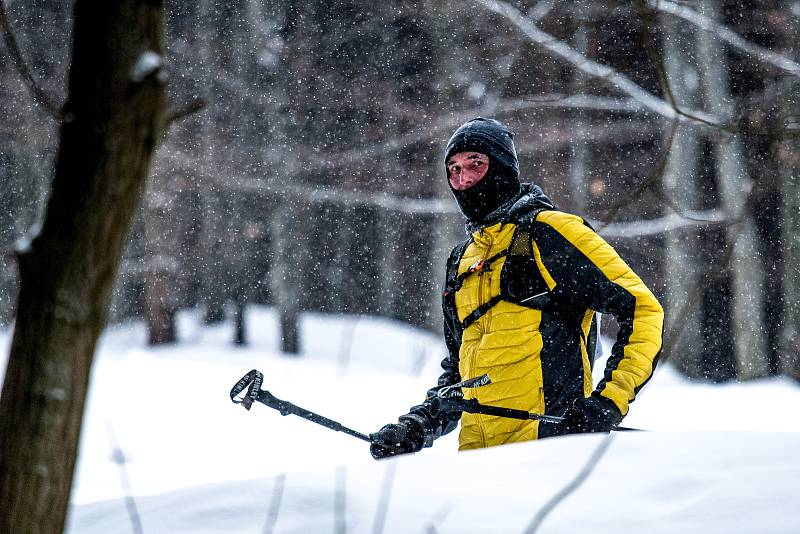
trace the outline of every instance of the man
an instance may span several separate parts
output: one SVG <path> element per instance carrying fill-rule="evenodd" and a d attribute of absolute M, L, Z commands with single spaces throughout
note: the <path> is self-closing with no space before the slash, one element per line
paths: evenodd
<path fill-rule="evenodd" d="M 468 239 L 453 250 L 448 261 L 447 278 L 443 293 L 444 333 L 448 350 L 438 387 L 431 389 L 425 402 L 372 435 L 371 453 L 377 458 L 418 451 L 433 444 L 434 439 L 455 429 L 460 418 L 459 450 L 470 449 L 573 433 L 609 431 L 621 421 L 638 391 L 650 379 L 661 349 L 663 311 L 655 297 L 611 247 L 578 216 L 559 212 L 538 186 L 520 183 L 518 161 L 510 130 L 497 120 L 477 118 L 456 129 L 448 143 L 444 160 L 451 190 L 467 222 Z M 476 398 L 482 404 L 564 417 L 562 423 L 512 419 L 472 413 L 455 413 L 439 410 L 431 399 L 440 388 L 488 373 L 492 384 L 462 391 L 465 399 Z M 596 334 L 595 312 L 614 315 L 620 328 L 601 381 L 594 389 L 591 370 Z"/>

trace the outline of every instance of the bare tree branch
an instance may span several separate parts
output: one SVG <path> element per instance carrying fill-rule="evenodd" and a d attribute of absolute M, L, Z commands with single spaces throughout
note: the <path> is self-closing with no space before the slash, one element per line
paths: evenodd
<path fill-rule="evenodd" d="M 386 462 L 382 484 L 372 530 L 373 534 L 382 534 L 384 530 L 388 508 L 391 501 L 393 485 L 397 467 L 397 461 Z"/>
<path fill-rule="evenodd" d="M 460 214 L 458 207 L 449 198 L 443 199 L 437 198 L 417 199 L 395 196 L 387 193 L 351 192 L 336 188 L 322 188 L 318 186 L 277 184 L 272 188 L 264 184 L 255 183 L 251 185 L 242 184 L 242 188 L 254 193 L 296 197 L 302 198 L 304 203 L 326 203 L 340 205 L 346 207 L 367 206 L 372 208 L 383 209 L 410 215 L 427 215 Z M 728 221 L 726 214 L 718 210 L 690 211 L 676 209 L 674 213 L 655 219 L 629 221 L 624 223 L 602 223 L 602 221 L 589 221 L 595 225 L 601 225 L 597 232 L 605 237 L 632 238 L 669 232 L 692 226 L 707 226 L 733 223 Z"/>
<path fill-rule="evenodd" d="M 303 172 L 311 173 L 337 169 L 366 159 L 393 154 L 415 144 L 432 144 L 434 137 L 449 133 L 452 129 L 477 116 L 497 115 L 540 108 L 585 109 L 615 113 L 640 113 L 646 110 L 638 101 L 628 98 L 618 98 L 581 94 L 574 95 L 552 94 L 502 100 L 491 112 L 484 107 L 478 107 L 455 114 L 451 113 L 431 118 L 429 124 L 412 129 L 407 132 L 370 145 L 362 145 L 352 149 L 333 152 L 319 152 L 309 148 L 302 168 Z M 194 167 L 195 172 L 199 172 L 199 162 L 191 156 L 173 151 L 166 154 L 162 153 L 158 159 L 167 159 L 183 168 L 190 169 Z M 619 128 L 642 132 L 643 123 L 624 123 Z M 594 129 L 594 140 L 608 137 L 607 129 Z M 537 148 L 547 147 L 566 141 L 560 139 L 550 138 L 550 145 L 544 145 L 541 141 L 536 144 Z M 525 144 L 518 144 L 518 150 L 525 150 Z"/>
<path fill-rule="evenodd" d="M 347 512 L 346 508 L 347 500 L 347 465 L 341 465 L 336 467 L 335 474 L 334 505 L 334 530 L 336 534 L 346 534 L 347 530 Z"/>
<path fill-rule="evenodd" d="M 652 30 L 655 20 L 655 11 L 650 11 L 646 9 L 644 4 L 645 0 L 634 0 L 640 23 L 640 28 L 642 35 L 642 40 L 649 59 L 656 69 L 658 75 L 659 83 L 671 106 L 679 113 L 678 104 L 671 87 L 662 56 L 656 52 Z"/>
<path fill-rule="evenodd" d="M 536 107 L 544 107 L 566 109 L 578 109 L 615 112 L 629 112 L 633 113 L 645 111 L 644 105 L 632 98 L 619 98 L 585 94 L 551 94 L 509 99 L 504 100 L 501 107 L 501 112 L 507 112 Z"/>
<path fill-rule="evenodd" d="M 657 73 L 662 91 L 667 97 L 675 112 L 682 116 L 689 118 L 709 126 L 714 127 L 735 133 L 736 129 L 730 125 L 724 125 L 712 123 L 701 117 L 692 114 L 681 109 L 674 95 L 664 63 L 663 56 L 656 49 L 652 29 L 655 24 L 655 12 L 646 8 L 644 4 L 644 0 L 634 0 L 639 17 L 643 43 L 648 56 Z"/>
<path fill-rule="evenodd" d="M 663 56 L 658 52 L 653 36 L 653 28 L 656 23 L 655 19 L 656 11 L 647 6 L 653 2 L 650 0 L 633 0 L 639 16 L 643 45 L 651 62 L 656 70 L 662 90 L 677 114 L 714 128 L 733 134 L 744 133 L 755 135 L 766 135 L 774 137 L 794 137 L 800 133 L 796 127 L 792 127 L 791 123 L 783 128 L 753 128 L 741 124 L 740 118 L 730 118 L 726 124 L 720 124 L 709 122 L 703 117 L 695 115 L 680 108 L 677 103 L 664 65 Z"/>
<path fill-rule="evenodd" d="M 281 510 L 281 503 L 284 493 L 286 480 L 287 476 L 286 473 L 282 473 L 275 477 L 272 495 L 269 503 L 268 512 L 262 531 L 263 534 L 272 534 Z"/>
<path fill-rule="evenodd" d="M 540 108 L 580 109 L 614 112 L 644 112 L 643 106 L 633 99 L 623 99 L 586 95 L 543 95 L 539 97 L 527 97 L 503 100 L 491 110 L 481 107 L 458 113 L 434 118 L 427 125 L 421 126 L 402 135 L 385 140 L 379 144 L 357 147 L 353 149 L 334 153 L 310 154 L 311 159 L 303 167 L 303 171 L 318 171 L 348 165 L 354 161 L 393 153 L 417 143 L 428 142 L 436 136 L 445 132 L 449 133 L 452 129 L 477 116 L 497 115 Z"/>
<path fill-rule="evenodd" d="M 242 188 L 261 193 L 271 193 L 276 195 L 298 197 L 302 198 L 304 202 L 321 204 L 326 203 L 335 204 L 347 207 L 365 206 L 392 211 L 405 214 L 422 214 L 426 215 L 439 214 L 457 214 L 461 212 L 451 199 L 432 198 L 418 199 L 397 196 L 384 192 L 354 192 L 336 188 L 307 185 L 280 183 L 271 184 L 255 183 L 242 183 Z"/>
<path fill-rule="evenodd" d="M 642 36 L 643 45 L 650 60 L 656 70 L 662 92 L 665 94 L 670 104 L 678 115 L 688 118 L 711 127 L 722 129 L 735 134 L 736 128 L 730 125 L 723 125 L 710 122 L 704 118 L 683 110 L 679 106 L 671 86 L 664 63 L 663 57 L 657 50 L 654 40 L 653 31 L 656 21 L 656 12 L 648 9 L 645 5 L 645 0 L 634 0 L 640 23 L 640 29 Z"/>
<path fill-rule="evenodd" d="M 614 438 L 614 434 L 609 432 L 600 442 L 594 450 L 589 458 L 582 468 L 573 480 L 551 497 L 534 516 L 531 521 L 523 532 L 525 534 L 534 534 L 539 528 L 544 520 L 553 510 L 571 494 L 579 488 L 589 477 L 600 460 L 607 450 Z"/>
<path fill-rule="evenodd" d="M 661 234 L 689 227 L 719 225 L 728 223 L 728 216 L 721 210 L 714 209 L 712 210 L 675 212 L 659 218 L 646 220 L 639 220 L 621 223 L 609 223 L 602 226 L 598 233 L 605 237 L 626 238 L 642 237 Z M 590 219 L 589 223 L 596 223 Z"/>
<path fill-rule="evenodd" d="M 604 80 L 642 104 L 646 108 L 668 119 L 688 120 L 714 126 L 718 125 L 719 121 L 713 116 L 700 110 L 694 110 L 682 111 L 644 89 L 629 78 L 615 69 L 591 60 L 564 42 L 545 32 L 539 28 L 519 10 L 505 1 L 497 0 L 471 0 L 489 10 L 503 16 L 534 42 L 542 46 L 555 55 L 570 62 L 587 75 Z"/>
<path fill-rule="evenodd" d="M 691 23 L 704 30 L 712 33 L 725 42 L 755 57 L 762 62 L 768 63 L 794 76 L 800 76 L 800 64 L 782 55 L 755 44 L 743 38 L 723 24 L 719 23 L 689 7 L 670 0 L 646 0 L 648 6 L 652 9 L 678 17 Z"/>
<path fill-rule="evenodd" d="M 427 522 L 424 528 L 424 534 L 437 534 L 438 532 L 437 525 L 440 525 L 448 516 L 452 511 L 455 506 L 452 502 L 447 502 L 437 510 L 431 518 Z"/>
<path fill-rule="evenodd" d="M 0 0 L 0 29 L 3 33 L 5 43 L 11 57 L 12 62 L 36 102 L 43 106 L 48 113 L 54 118 L 59 121 L 63 119 L 63 114 L 60 108 L 45 92 L 34 79 L 30 69 L 23 57 L 14 34 L 5 9 L 5 0 Z"/>
<path fill-rule="evenodd" d="M 109 418 L 106 424 L 108 434 L 112 449 L 112 456 L 113 462 L 117 464 L 120 480 L 124 493 L 126 507 L 134 534 L 143 534 L 143 530 L 141 516 L 131 484 L 127 466 L 128 460 L 118 439 L 111 419 Z"/>
<path fill-rule="evenodd" d="M 166 123 L 169 125 L 201 110 L 205 108 L 206 102 L 201 98 L 195 98 L 184 106 L 176 109 L 170 110 L 167 115 Z"/>

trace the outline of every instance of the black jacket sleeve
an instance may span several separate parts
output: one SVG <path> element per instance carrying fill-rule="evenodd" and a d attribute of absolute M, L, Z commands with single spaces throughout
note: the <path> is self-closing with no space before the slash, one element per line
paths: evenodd
<path fill-rule="evenodd" d="M 614 315 L 619 325 L 619 332 L 602 379 L 593 393 L 612 401 L 623 415 L 627 414 L 628 406 L 639 390 L 651 377 L 661 349 L 664 312 L 652 293 L 612 247 L 577 216 L 555 211 L 547 211 L 538 215 L 534 241 L 536 246 L 535 255 L 541 271 L 551 291 L 571 302 L 579 302 L 587 308 Z"/>

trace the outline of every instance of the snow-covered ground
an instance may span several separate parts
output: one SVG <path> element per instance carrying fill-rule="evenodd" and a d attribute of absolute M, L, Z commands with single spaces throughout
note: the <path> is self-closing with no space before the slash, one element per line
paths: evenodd
<path fill-rule="evenodd" d="M 417 403 L 438 375 L 444 348 L 436 336 L 382 319 L 306 314 L 301 322 L 303 354 L 296 358 L 278 353 L 277 319 L 269 308 L 248 309 L 251 344 L 243 349 L 231 346 L 231 325 L 201 328 L 194 313 L 181 315 L 179 345 L 155 349 L 147 347 L 142 325 L 109 328 L 103 337 L 94 366 L 69 525 L 70 534 L 136 533 L 135 515 L 144 534 L 167 533 L 467 532 L 482 533 L 525 532 L 548 501 L 573 480 L 595 454 L 603 453 L 585 482 L 544 518 L 537 532 L 725 532 L 792 533 L 800 531 L 800 387 L 785 378 L 724 385 L 695 384 L 682 379 L 668 365 L 662 367 L 634 404 L 624 424 L 654 431 L 566 437 L 458 454 L 456 432 L 417 455 L 379 462 L 372 461 L 366 443 L 292 416 L 285 417 L 257 403 L 250 412 L 229 402 L 229 388 L 253 367 L 265 373 L 265 390 L 368 434 Z M 0 332 L 0 347 L 6 355 L 9 332 Z"/>

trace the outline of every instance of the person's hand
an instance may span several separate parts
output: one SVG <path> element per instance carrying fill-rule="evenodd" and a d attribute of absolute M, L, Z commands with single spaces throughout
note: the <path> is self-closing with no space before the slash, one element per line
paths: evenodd
<path fill-rule="evenodd" d="M 556 432 L 559 435 L 596 432 L 608 432 L 622 421 L 623 416 L 612 400 L 596 394 L 589 397 L 576 399 L 564 415 L 564 420 L 557 425 Z"/>
<path fill-rule="evenodd" d="M 378 459 L 404 454 L 417 452 L 422 449 L 424 440 L 422 430 L 413 421 L 403 420 L 398 423 L 385 425 L 377 432 L 370 434 L 370 438 L 372 442 L 370 449 L 373 458 Z"/>

